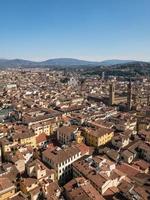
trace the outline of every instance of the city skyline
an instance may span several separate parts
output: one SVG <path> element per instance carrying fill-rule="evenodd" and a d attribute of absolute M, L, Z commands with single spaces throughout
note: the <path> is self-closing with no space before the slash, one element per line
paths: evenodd
<path fill-rule="evenodd" d="M 17 58 L 38 61 L 56 58 L 74 58 L 92 61 L 101 61 L 109 59 L 127 59 L 149 61 L 150 49 L 149 50 L 150 41 L 149 37 L 150 33 L 150 28 L 148 25 L 150 17 L 149 9 L 150 3 L 148 0 L 119 1 L 109 0 L 96 0 L 92 1 L 88 0 L 76 1 L 71 0 L 53 1 L 40 1 L 22 1 L 14 0 L 13 2 L 6 0 L 0 0 L 0 25 L 1 29 L 0 34 L 0 58 L 11 59 Z"/>

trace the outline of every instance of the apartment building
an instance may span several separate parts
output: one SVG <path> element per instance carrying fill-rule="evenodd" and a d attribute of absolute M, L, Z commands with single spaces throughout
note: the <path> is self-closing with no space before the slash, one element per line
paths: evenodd
<path fill-rule="evenodd" d="M 26 131 L 28 132 L 21 131 L 23 132 L 17 133 L 13 136 L 13 140 L 16 142 L 18 142 L 18 144 L 23 145 L 32 146 L 30 147 L 36 148 L 36 135 L 32 132 L 28 131 L 30 132 Z"/>
<path fill-rule="evenodd" d="M 75 140 L 76 136 L 78 132 L 78 127 L 76 126 L 64 126 L 60 127 L 57 131 L 57 140 L 62 144 L 66 144 L 66 145 L 70 143 L 71 141 Z"/>
<path fill-rule="evenodd" d="M 90 128 L 86 128 L 83 134 L 84 134 L 85 140 L 87 144 L 95 147 L 100 147 L 98 146 L 104 145 L 110 141 L 111 141 L 114 135 L 114 133 L 112 129 L 104 128 L 94 129 Z"/>
<path fill-rule="evenodd" d="M 100 193 L 94 188 L 90 182 L 90 181 L 87 180 L 83 177 L 78 177 L 74 179 L 73 179 L 64 186 L 65 194 L 66 199 L 69 200 L 80 199 L 78 198 L 85 200 L 104 200 L 104 199 Z"/>
<path fill-rule="evenodd" d="M 42 133 L 44 133 L 49 136 L 50 135 L 54 133 L 58 127 L 58 123 L 55 119 L 51 119 L 51 120 L 40 122 L 34 124 L 29 127 L 32 128 L 34 131 L 36 135 L 38 135 Z"/>
<path fill-rule="evenodd" d="M 27 175 L 30 177 L 36 177 L 37 180 L 42 181 L 44 179 L 49 179 L 49 178 L 54 181 L 55 179 L 55 170 L 51 169 L 49 169 L 39 160 L 37 159 L 33 161 L 28 163 L 26 167 Z"/>
<path fill-rule="evenodd" d="M 0 200 L 6 200 L 15 194 L 15 186 L 8 178 L 0 177 Z"/>
<path fill-rule="evenodd" d="M 117 187 L 125 177 L 125 174 L 124 174 L 120 171 L 116 169 L 116 167 L 115 163 L 111 162 L 111 161 L 99 156 L 94 156 L 96 157 L 88 157 L 84 159 L 82 158 L 77 161 L 73 163 L 73 176 L 75 177 L 79 177 L 83 176 L 85 178 L 90 181 L 94 188 L 100 192 L 102 194 L 104 194 L 109 188 L 113 187 Z"/>
<path fill-rule="evenodd" d="M 49 149 L 45 150 L 43 153 L 42 158 L 44 162 L 52 168 L 56 170 L 57 176 L 58 181 L 63 182 L 65 182 L 70 176 L 71 178 L 72 172 L 72 163 L 79 159 L 82 155 L 80 150 L 77 147 L 73 146 L 72 147 L 68 147 L 64 149 L 59 148 L 59 147 L 52 151 Z"/>

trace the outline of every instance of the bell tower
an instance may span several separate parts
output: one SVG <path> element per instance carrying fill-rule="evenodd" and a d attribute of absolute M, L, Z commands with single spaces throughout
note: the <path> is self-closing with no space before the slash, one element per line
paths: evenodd
<path fill-rule="evenodd" d="M 110 106 L 114 104 L 115 98 L 115 87 L 114 83 L 111 83 L 109 87 L 109 104 Z"/>
<path fill-rule="evenodd" d="M 128 110 L 131 110 L 132 106 L 132 85 L 131 80 L 130 78 L 127 89 L 128 90 L 127 99 L 127 104 Z"/>

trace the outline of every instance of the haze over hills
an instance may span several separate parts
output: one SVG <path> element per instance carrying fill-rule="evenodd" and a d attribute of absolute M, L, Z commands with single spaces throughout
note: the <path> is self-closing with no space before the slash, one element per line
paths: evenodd
<path fill-rule="evenodd" d="M 81 66 L 110 66 L 118 64 L 122 64 L 136 62 L 140 62 L 142 61 L 126 60 L 121 60 L 117 59 L 107 60 L 99 62 L 93 61 L 87 61 L 78 59 L 68 58 L 57 58 L 55 59 L 51 59 L 43 61 L 38 62 L 34 61 L 27 60 L 21 59 L 0 59 L 0 67 L 34 67 L 38 66 L 40 67 L 44 67 L 49 66 L 47 67 L 56 66 L 64 67 Z"/>

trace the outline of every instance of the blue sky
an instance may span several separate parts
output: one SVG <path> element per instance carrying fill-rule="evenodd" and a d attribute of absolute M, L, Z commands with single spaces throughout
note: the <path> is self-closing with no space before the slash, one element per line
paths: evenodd
<path fill-rule="evenodd" d="M 150 61 L 150 0 L 0 0 L 0 58 L 21 58 L 33 60 L 43 60 L 51 58 L 64 57 L 69 57 L 90 60 L 121 59 L 134 59 Z"/>

